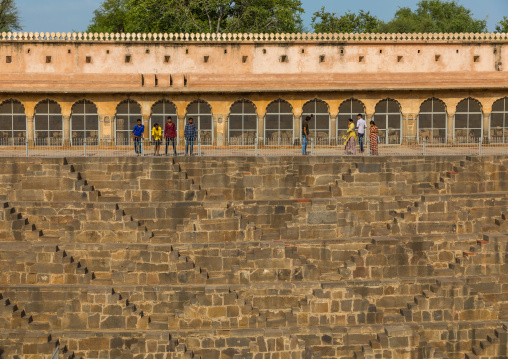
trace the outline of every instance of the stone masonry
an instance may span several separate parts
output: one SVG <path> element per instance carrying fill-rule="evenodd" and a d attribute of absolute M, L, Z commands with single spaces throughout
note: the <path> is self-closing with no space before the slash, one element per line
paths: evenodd
<path fill-rule="evenodd" d="M 212 158 L 0 158 L 0 358 L 49 359 L 58 346 L 64 358 L 179 359 L 309 359 L 313 358 L 420 359 L 433 358 L 508 359 L 508 161 L 505 157 L 299 157 L 270 158 L 252 157 Z"/>

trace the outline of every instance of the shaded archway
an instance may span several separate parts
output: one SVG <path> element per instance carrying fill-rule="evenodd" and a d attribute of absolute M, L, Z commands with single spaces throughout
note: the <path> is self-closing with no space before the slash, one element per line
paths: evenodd
<path fill-rule="evenodd" d="M 26 135 L 27 120 L 24 107 L 22 103 L 13 99 L 9 99 L 0 104 L 0 145 L 19 145 L 25 143 Z"/>
<path fill-rule="evenodd" d="M 45 144 L 58 145 L 62 143 L 63 133 L 63 117 L 60 106 L 57 102 L 47 99 L 38 103 L 35 108 L 34 121 L 34 138 L 37 144 Z"/>
<path fill-rule="evenodd" d="M 347 132 L 348 121 L 351 117 L 356 123 L 357 115 L 360 114 L 365 115 L 365 105 L 360 101 L 352 98 L 343 102 L 339 107 L 339 112 L 337 118 L 337 139 L 341 139 L 343 135 Z"/>
<path fill-rule="evenodd" d="M 185 122 L 188 123 L 188 118 L 193 118 L 195 124 L 198 131 L 198 137 L 202 140 L 203 144 L 212 144 L 213 140 L 213 130 L 212 109 L 210 105 L 205 101 L 201 100 L 197 100 L 192 102 L 187 106 L 186 111 Z"/>
<path fill-rule="evenodd" d="M 149 133 L 151 139 L 152 127 L 157 123 L 161 127 L 163 131 L 168 117 L 172 117 L 172 122 L 175 123 L 177 132 L 178 134 L 179 127 L 177 111 L 176 105 L 172 102 L 164 99 L 157 102 L 153 105 L 151 109 L 150 124 L 150 129 Z"/>
<path fill-rule="evenodd" d="M 76 145 L 82 144 L 85 139 L 87 140 L 87 145 L 91 145 L 98 144 L 99 134 L 99 117 L 97 107 L 93 102 L 86 100 L 77 101 L 72 107 L 71 114 L 71 120 L 70 124 L 71 128 L 71 135 L 72 143 Z"/>
<path fill-rule="evenodd" d="M 378 103 L 375 108 L 374 120 L 379 130 L 379 134 L 380 144 L 401 144 L 401 132 L 402 116 L 400 104 L 396 101 L 392 99 L 385 99 Z"/>
<path fill-rule="evenodd" d="M 457 142 L 468 142 L 476 140 L 482 137 L 483 121 L 483 113 L 481 104 L 476 99 L 468 98 L 463 100 L 457 105 L 454 122 L 454 135 Z"/>
<path fill-rule="evenodd" d="M 445 103 L 439 99 L 435 98 L 430 98 L 422 103 L 420 107 L 420 111 L 418 115 L 418 138 L 420 139 L 445 141 L 447 134 L 447 112 Z"/>
<path fill-rule="evenodd" d="M 257 109 L 254 103 L 248 100 L 243 99 L 238 101 L 237 101 L 230 107 L 230 111 L 228 123 L 228 135 L 230 144 L 253 145 L 254 141 L 257 136 L 257 127 L 258 120 Z"/>
<path fill-rule="evenodd" d="M 492 108 L 490 126 L 490 136 L 492 140 L 502 142 L 508 142 L 508 97 L 505 97 L 496 101 L 493 105 Z"/>
<path fill-rule="evenodd" d="M 323 101 L 318 99 L 314 99 L 304 104 L 302 111 L 301 121 L 303 122 L 307 116 L 312 114 L 314 115 L 313 119 L 309 123 L 310 134 L 313 139 L 320 142 L 329 141 L 330 137 L 330 118 L 329 107 L 327 103 Z"/>
<path fill-rule="evenodd" d="M 129 142 L 132 137 L 131 133 L 134 127 L 137 123 L 137 120 L 140 119 L 143 121 L 141 110 L 141 106 L 134 100 L 129 99 L 122 102 L 117 106 L 115 120 L 115 133 L 116 139 L 118 144 L 122 144 L 122 142 Z M 145 129 L 144 138 L 147 138 L 148 129 Z"/>
<path fill-rule="evenodd" d="M 294 119 L 293 108 L 288 102 L 281 99 L 279 99 L 269 104 L 266 109 L 265 122 L 265 141 L 270 144 L 275 144 L 284 143 L 291 144 L 294 137 Z"/>

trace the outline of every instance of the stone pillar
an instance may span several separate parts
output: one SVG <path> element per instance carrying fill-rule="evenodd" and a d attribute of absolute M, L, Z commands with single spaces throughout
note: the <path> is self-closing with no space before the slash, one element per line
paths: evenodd
<path fill-rule="evenodd" d="M 337 122 L 338 112 L 334 113 L 331 113 L 330 116 L 330 141 L 336 141 L 337 139 Z"/>
<path fill-rule="evenodd" d="M 214 135 L 213 138 L 217 140 L 217 145 L 222 145 L 224 144 L 224 140 L 227 139 L 227 115 L 218 114 L 214 114 L 216 115 L 213 115 L 213 131 Z"/>
<path fill-rule="evenodd" d="M 186 107 L 182 105 L 183 106 L 177 106 L 178 125 L 177 127 L 178 131 L 177 136 L 178 139 L 183 140 L 184 138 L 184 131 L 186 123 L 185 114 L 186 116 Z"/>
<path fill-rule="evenodd" d="M 304 111 L 300 108 L 294 110 L 294 139 L 301 139 L 301 134 L 302 118 L 302 111 Z"/>
<path fill-rule="evenodd" d="M 485 138 L 489 138 L 490 136 L 490 122 L 491 112 L 487 113 L 484 113 L 483 122 L 483 137 Z"/>
<path fill-rule="evenodd" d="M 258 114 L 258 138 L 260 141 L 264 140 L 264 127 L 265 115 L 264 113 L 262 114 Z"/>
<path fill-rule="evenodd" d="M 454 134 L 454 119 L 455 113 L 451 114 L 448 114 L 447 127 L 447 141 L 448 143 L 452 143 L 453 142 Z"/>
<path fill-rule="evenodd" d="M 414 114 L 403 114 L 403 121 L 401 131 L 401 137 L 404 138 L 413 138 L 417 137 L 417 116 Z"/>
<path fill-rule="evenodd" d="M 115 137 L 114 128 L 114 117 L 116 116 L 109 115 L 99 114 L 100 137 L 102 139 L 111 139 Z"/>
<path fill-rule="evenodd" d="M 365 120 L 367 124 L 367 126 L 370 126 L 370 122 L 374 120 L 374 113 L 366 113 L 365 116 Z"/>
<path fill-rule="evenodd" d="M 294 137 L 297 139 L 301 138 L 301 122 L 302 124 L 301 116 L 294 115 Z"/>
<path fill-rule="evenodd" d="M 71 115 L 66 115 L 63 115 L 63 130 L 62 139 L 64 144 L 68 144 L 70 142 L 71 138 L 71 134 L 70 121 Z"/>
<path fill-rule="evenodd" d="M 26 132 L 27 140 L 32 140 L 33 142 L 34 136 L 34 116 L 33 114 L 31 115 L 27 115 L 26 117 L 27 121 L 27 125 Z"/>
<path fill-rule="evenodd" d="M 143 119 L 143 125 L 145 126 L 145 130 L 143 136 L 141 136 L 145 139 L 150 139 L 151 134 L 150 121 L 150 114 L 144 114 L 142 115 Z"/>

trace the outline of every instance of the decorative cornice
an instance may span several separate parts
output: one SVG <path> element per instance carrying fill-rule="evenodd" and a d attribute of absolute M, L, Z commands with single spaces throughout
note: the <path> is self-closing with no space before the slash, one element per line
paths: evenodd
<path fill-rule="evenodd" d="M 421 33 L 399 34 L 391 33 L 387 34 L 381 33 L 311 33 L 283 34 L 223 33 L 145 33 L 80 33 L 29 32 L 2 32 L 0 36 L 0 42 L 24 41 L 31 42 L 35 41 L 40 42 L 191 42 L 229 42 L 233 43 L 242 42 L 337 42 L 341 43 L 348 42 L 444 42 L 508 42 L 508 33 Z"/>

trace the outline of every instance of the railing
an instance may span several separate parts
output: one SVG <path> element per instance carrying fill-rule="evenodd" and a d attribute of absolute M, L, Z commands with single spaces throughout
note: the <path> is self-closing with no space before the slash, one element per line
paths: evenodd
<path fill-rule="evenodd" d="M 119 33 L 53 32 L 1 32 L 0 41 L 66 41 L 71 42 L 83 41 L 87 42 L 91 41 L 150 42 L 158 41 L 163 42 L 211 42 L 215 41 L 226 42 L 250 41 L 255 42 L 305 41 L 320 42 L 369 42 L 373 41 L 380 42 L 433 41 L 445 42 L 456 41 L 464 41 L 468 42 L 475 41 L 487 42 L 508 40 L 508 34 L 504 33 L 274 33 L 168 33 Z"/>
<path fill-rule="evenodd" d="M 140 141 L 136 153 L 135 144 L 132 138 L 122 139 L 81 140 L 41 139 L 14 142 L 4 138 L 0 140 L 0 157 L 115 157 L 154 156 L 156 152 L 156 146 L 155 142 L 147 140 Z M 423 156 L 474 155 L 508 155 L 508 143 L 504 143 L 503 138 L 488 139 L 466 138 L 457 138 L 453 140 L 440 138 L 420 139 L 414 138 L 395 138 L 390 140 L 390 144 L 378 144 L 378 156 Z M 300 139 L 279 139 L 261 140 L 250 138 L 245 138 L 241 140 L 235 139 L 196 139 L 193 144 L 186 146 L 186 141 L 182 139 L 175 140 L 175 147 L 177 156 L 185 156 L 187 146 L 187 154 L 191 155 L 191 146 L 193 156 L 211 156 L 215 157 L 238 156 L 260 156 L 264 157 L 279 156 L 295 156 L 302 155 L 302 145 Z M 360 153 L 360 147 L 357 140 L 355 148 L 345 151 L 344 140 L 316 139 L 309 139 L 307 146 L 307 154 L 311 156 L 338 156 L 355 155 L 372 156 L 376 155 L 371 149 L 369 138 L 367 137 L 364 144 L 364 153 Z M 166 141 L 161 141 L 157 155 L 166 156 Z M 167 151 L 168 155 L 173 157 L 173 145 L 169 142 Z"/>

